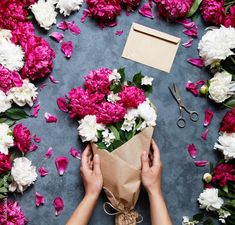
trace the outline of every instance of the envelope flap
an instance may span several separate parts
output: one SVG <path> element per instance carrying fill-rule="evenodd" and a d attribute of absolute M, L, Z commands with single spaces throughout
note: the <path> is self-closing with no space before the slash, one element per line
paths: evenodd
<path fill-rule="evenodd" d="M 180 39 L 176 37 L 159 31 L 152 29 L 148 27 L 143 26 L 139 24 L 133 23 L 133 30 L 148 35 L 164 40 L 170 42 L 174 44 L 178 44 L 180 41 Z"/>

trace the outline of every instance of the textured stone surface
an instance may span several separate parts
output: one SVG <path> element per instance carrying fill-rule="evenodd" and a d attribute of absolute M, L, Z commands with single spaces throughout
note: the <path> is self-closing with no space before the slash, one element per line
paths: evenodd
<path fill-rule="evenodd" d="M 75 36 L 65 31 L 65 41 L 72 40 L 75 48 L 72 58 L 67 60 L 60 51 L 60 45 L 48 37 L 48 33 L 44 33 L 41 29 L 37 29 L 39 34 L 48 40 L 57 54 L 54 64 L 53 76 L 61 82 L 57 85 L 53 84 L 48 79 L 44 81 L 47 85 L 40 94 L 39 99 L 41 107 L 38 119 L 30 119 L 22 122 L 42 139 L 39 149 L 28 156 L 36 166 L 43 166 L 49 169 L 49 175 L 43 178 L 39 177 L 35 185 L 28 189 L 23 196 L 17 194 L 16 199 L 20 201 L 28 219 L 30 225 L 64 225 L 84 194 L 83 186 L 79 171 L 80 161 L 70 156 L 68 152 L 71 147 L 84 148 L 76 135 L 77 122 L 69 119 L 68 115 L 58 110 L 56 103 L 57 97 L 62 96 L 75 86 L 81 86 L 83 82 L 83 77 L 89 70 L 104 67 L 114 68 L 125 67 L 129 78 L 136 72 L 141 71 L 145 74 L 154 77 L 154 92 L 152 100 L 158 108 L 158 124 L 154 137 L 160 147 L 164 170 L 163 169 L 162 187 L 174 225 L 181 224 L 182 215 L 191 216 L 198 211 L 196 200 L 202 189 L 201 176 L 208 171 L 208 167 L 202 168 L 196 168 L 192 160 L 187 154 L 187 144 L 194 143 L 198 149 L 198 160 L 216 160 L 216 154 L 212 149 L 218 135 L 217 130 L 220 121 L 225 112 L 216 108 L 206 99 L 194 96 L 190 93 L 185 91 L 184 85 L 189 80 L 195 81 L 209 78 L 209 74 L 205 71 L 191 65 L 186 62 L 187 57 L 197 57 L 197 47 L 198 39 L 194 39 L 192 48 L 186 49 L 181 46 L 178 51 L 171 73 L 167 74 L 158 70 L 121 58 L 121 55 L 132 21 L 181 37 L 183 43 L 189 39 L 181 33 L 184 28 L 180 25 L 166 23 L 158 18 L 153 20 L 141 16 L 136 12 L 127 17 L 123 11 L 117 27 L 111 28 L 105 28 L 102 32 L 93 20 L 89 19 L 83 24 L 79 23 L 83 12 L 81 11 L 68 18 L 79 24 L 82 32 L 79 36 Z M 180 129 L 175 125 L 179 114 L 177 106 L 167 87 L 174 82 L 178 85 L 188 107 L 198 111 L 201 119 L 195 124 L 188 119 L 186 129 Z M 103 210 L 103 204 L 106 200 L 103 193 L 99 200 L 90 223 L 92 225 L 112 225 L 114 218 L 105 214 Z M 146 193 L 142 190 L 136 209 L 144 218 L 143 225 L 150 225 L 149 210 L 149 203 Z M 208 106 L 215 110 L 215 115 L 208 136 L 208 141 L 203 141 L 200 136 L 204 130 L 203 125 L 204 111 Z M 63 154 L 69 158 L 69 166 L 64 176 L 59 176 L 54 163 L 55 158 Z M 60 217 L 55 217 L 52 203 L 57 194 L 63 198 L 65 207 Z M 46 111 L 58 116 L 58 124 L 46 124 L 43 116 Z M 36 191 L 45 196 L 45 205 L 36 208 L 34 201 Z M 50 145 L 55 150 L 52 159 L 44 160 L 44 154 Z M 205 27 L 198 18 L 197 20 L 200 38 L 204 31 Z M 120 36 L 115 35 L 116 30 L 124 30 L 124 34 Z M 55 25 L 50 32 L 58 31 Z"/>

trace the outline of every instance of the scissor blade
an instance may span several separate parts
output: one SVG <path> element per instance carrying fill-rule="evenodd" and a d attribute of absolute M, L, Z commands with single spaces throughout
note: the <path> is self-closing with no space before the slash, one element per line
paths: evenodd
<path fill-rule="evenodd" d="M 178 104 L 180 104 L 179 100 L 176 93 L 174 89 L 174 85 L 173 87 L 168 86 L 170 87 L 168 87 L 172 95 Z"/>

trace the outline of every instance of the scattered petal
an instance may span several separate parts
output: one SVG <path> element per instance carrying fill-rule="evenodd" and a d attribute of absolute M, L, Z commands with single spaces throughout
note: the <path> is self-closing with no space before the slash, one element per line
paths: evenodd
<path fill-rule="evenodd" d="M 69 42 L 63 42 L 61 45 L 61 50 L 67 58 L 70 58 L 72 56 L 73 50 L 73 45 L 72 41 L 67 41 Z"/>
<path fill-rule="evenodd" d="M 54 32 L 49 35 L 49 36 L 58 42 L 61 43 L 64 37 L 64 34 L 63 34 L 59 32 Z"/>
<path fill-rule="evenodd" d="M 38 171 L 41 177 L 45 177 L 44 176 L 48 175 L 48 170 L 47 169 L 43 167 L 40 167 L 39 166 Z"/>
<path fill-rule="evenodd" d="M 126 16 L 130 16 L 130 13 L 127 9 L 126 12 Z"/>
<path fill-rule="evenodd" d="M 39 90 L 41 91 L 48 85 L 46 83 L 42 83 L 39 87 Z"/>
<path fill-rule="evenodd" d="M 193 95 L 198 96 L 198 92 L 197 88 L 193 82 L 192 81 L 188 81 L 185 86 L 186 88 L 186 90 L 190 91 Z"/>
<path fill-rule="evenodd" d="M 119 30 L 115 32 L 116 35 L 121 36 L 123 34 L 123 30 Z"/>
<path fill-rule="evenodd" d="M 202 136 L 201 134 L 202 139 L 207 140 L 207 137 L 209 130 L 210 129 L 206 129 L 202 134 Z"/>
<path fill-rule="evenodd" d="M 192 46 L 193 39 L 192 38 L 190 39 L 186 42 L 182 44 L 183 47 L 188 48 Z"/>
<path fill-rule="evenodd" d="M 63 175 L 68 165 L 68 158 L 64 156 L 60 156 L 56 158 L 55 162 L 57 169 L 59 173 L 59 175 Z"/>
<path fill-rule="evenodd" d="M 154 19 L 153 12 L 152 14 L 152 9 L 150 5 L 151 4 L 144 3 L 143 6 L 137 11 L 143 16 L 149 18 Z"/>
<path fill-rule="evenodd" d="M 88 9 L 84 9 L 86 10 L 83 10 L 83 15 L 80 21 L 82 22 L 80 23 L 84 23 L 85 22 L 87 17 L 90 15 L 90 11 Z"/>
<path fill-rule="evenodd" d="M 202 160 L 198 161 L 196 161 L 194 162 L 197 167 L 203 167 L 207 165 L 208 163 L 208 161 Z"/>
<path fill-rule="evenodd" d="M 44 204 L 45 202 L 44 196 L 37 192 L 35 194 L 35 200 L 36 206 L 39 206 Z"/>
<path fill-rule="evenodd" d="M 56 123 L 57 121 L 57 117 L 47 112 L 44 114 L 44 118 L 45 118 L 47 123 Z"/>
<path fill-rule="evenodd" d="M 34 144 L 31 144 L 29 151 L 32 152 L 37 150 L 38 148 L 38 146 Z"/>
<path fill-rule="evenodd" d="M 193 27 L 195 28 L 183 30 L 183 33 L 187 35 L 188 36 L 193 37 L 197 37 L 198 35 L 197 27 Z"/>
<path fill-rule="evenodd" d="M 33 109 L 32 116 L 36 118 L 37 118 L 40 108 L 40 101 L 39 103 L 34 106 L 33 105 Z"/>
<path fill-rule="evenodd" d="M 55 215 L 58 216 L 60 215 L 64 207 L 64 204 L 62 198 L 59 196 L 58 196 L 54 199 L 53 204 L 55 208 Z"/>
<path fill-rule="evenodd" d="M 76 150 L 76 149 L 72 147 L 69 152 L 71 156 L 75 157 L 73 158 L 81 159 L 81 151 L 80 150 Z"/>
<path fill-rule="evenodd" d="M 59 29 L 64 30 L 64 31 L 68 29 L 68 26 L 66 21 L 63 21 L 61 22 L 57 25 L 58 30 Z"/>
<path fill-rule="evenodd" d="M 204 125 L 205 127 L 209 126 L 213 118 L 214 114 L 214 112 L 209 108 L 208 107 L 205 111 Z"/>
<path fill-rule="evenodd" d="M 49 77 L 49 78 L 52 83 L 57 84 L 61 82 L 57 80 L 55 80 L 55 79 L 51 74 Z"/>
<path fill-rule="evenodd" d="M 49 159 L 49 157 L 50 159 L 53 153 L 53 151 L 52 147 L 49 147 L 46 153 L 45 154 L 45 158 Z"/>
<path fill-rule="evenodd" d="M 189 144 L 188 147 L 188 152 L 191 158 L 195 159 L 197 155 L 197 150 L 195 146 L 193 145 L 195 144 Z"/>
<path fill-rule="evenodd" d="M 207 82 L 204 80 L 198 80 L 195 85 L 197 89 L 199 86 L 206 84 L 205 83 Z"/>
<path fill-rule="evenodd" d="M 199 58 L 188 58 L 187 61 L 193 65 L 198 67 L 201 68 L 205 66 L 204 63 L 203 59 Z"/>
<path fill-rule="evenodd" d="M 57 104 L 60 110 L 64 112 L 68 112 L 69 111 L 67 105 L 66 98 L 62 97 L 61 97 L 57 99 Z"/>
<path fill-rule="evenodd" d="M 33 138 L 36 143 L 40 143 L 41 142 L 41 138 L 39 137 L 35 134 L 33 137 Z"/>
<path fill-rule="evenodd" d="M 72 22 L 68 22 L 68 24 L 67 22 L 68 28 L 72 34 L 73 33 L 75 35 L 79 35 L 81 32 L 80 27 L 79 29 L 78 24 L 77 26 L 73 20 Z"/>

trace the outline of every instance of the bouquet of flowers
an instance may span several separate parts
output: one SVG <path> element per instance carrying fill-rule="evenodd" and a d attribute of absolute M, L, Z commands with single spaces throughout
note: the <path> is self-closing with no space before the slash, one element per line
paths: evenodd
<path fill-rule="evenodd" d="M 214 167 L 211 162 L 211 168 L 209 173 L 205 173 L 203 177 L 205 187 L 203 191 L 200 195 L 198 199 L 200 209 L 205 209 L 212 216 L 218 219 L 222 223 L 229 225 L 234 224 L 235 218 L 234 212 L 235 208 L 235 166 L 234 162 L 235 158 L 235 107 L 231 111 L 227 112 L 222 121 L 220 128 L 220 135 L 218 139 L 218 143 L 215 142 L 214 149 L 221 151 L 224 159 L 220 160 L 218 164 Z M 194 225 L 201 223 L 204 217 L 204 213 L 200 213 L 195 215 L 191 221 L 188 217 L 183 217 L 183 225 L 196 224 Z M 210 218 L 206 220 L 205 219 L 204 224 L 213 224 Z"/>
<path fill-rule="evenodd" d="M 140 160 L 141 152 L 149 150 L 154 127 L 156 123 L 157 116 L 155 107 L 146 96 L 151 94 L 153 78 L 144 76 L 140 72 L 134 76 L 132 81 L 125 81 L 125 71 L 123 68 L 118 70 L 116 69 L 112 70 L 105 68 L 91 71 L 85 78 L 85 89 L 80 87 L 72 89 L 65 98 L 62 97 L 57 100 L 58 107 L 65 112 L 69 112 L 71 119 L 77 119 L 79 123 L 78 132 L 83 142 L 87 141 L 92 143 L 93 152 L 99 154 L 101 158 L 101 168 L 104 179 L 104 189 L 114 209 L 119 211 L 116 217 L 116 224 L 125 224 L 124 220 L 133 218 L 131 224 L 135 224 L 138 214 L 134 211 L 134 207 L 138 198 L 141 184 L 140 177 L 141 162 Z"/>

